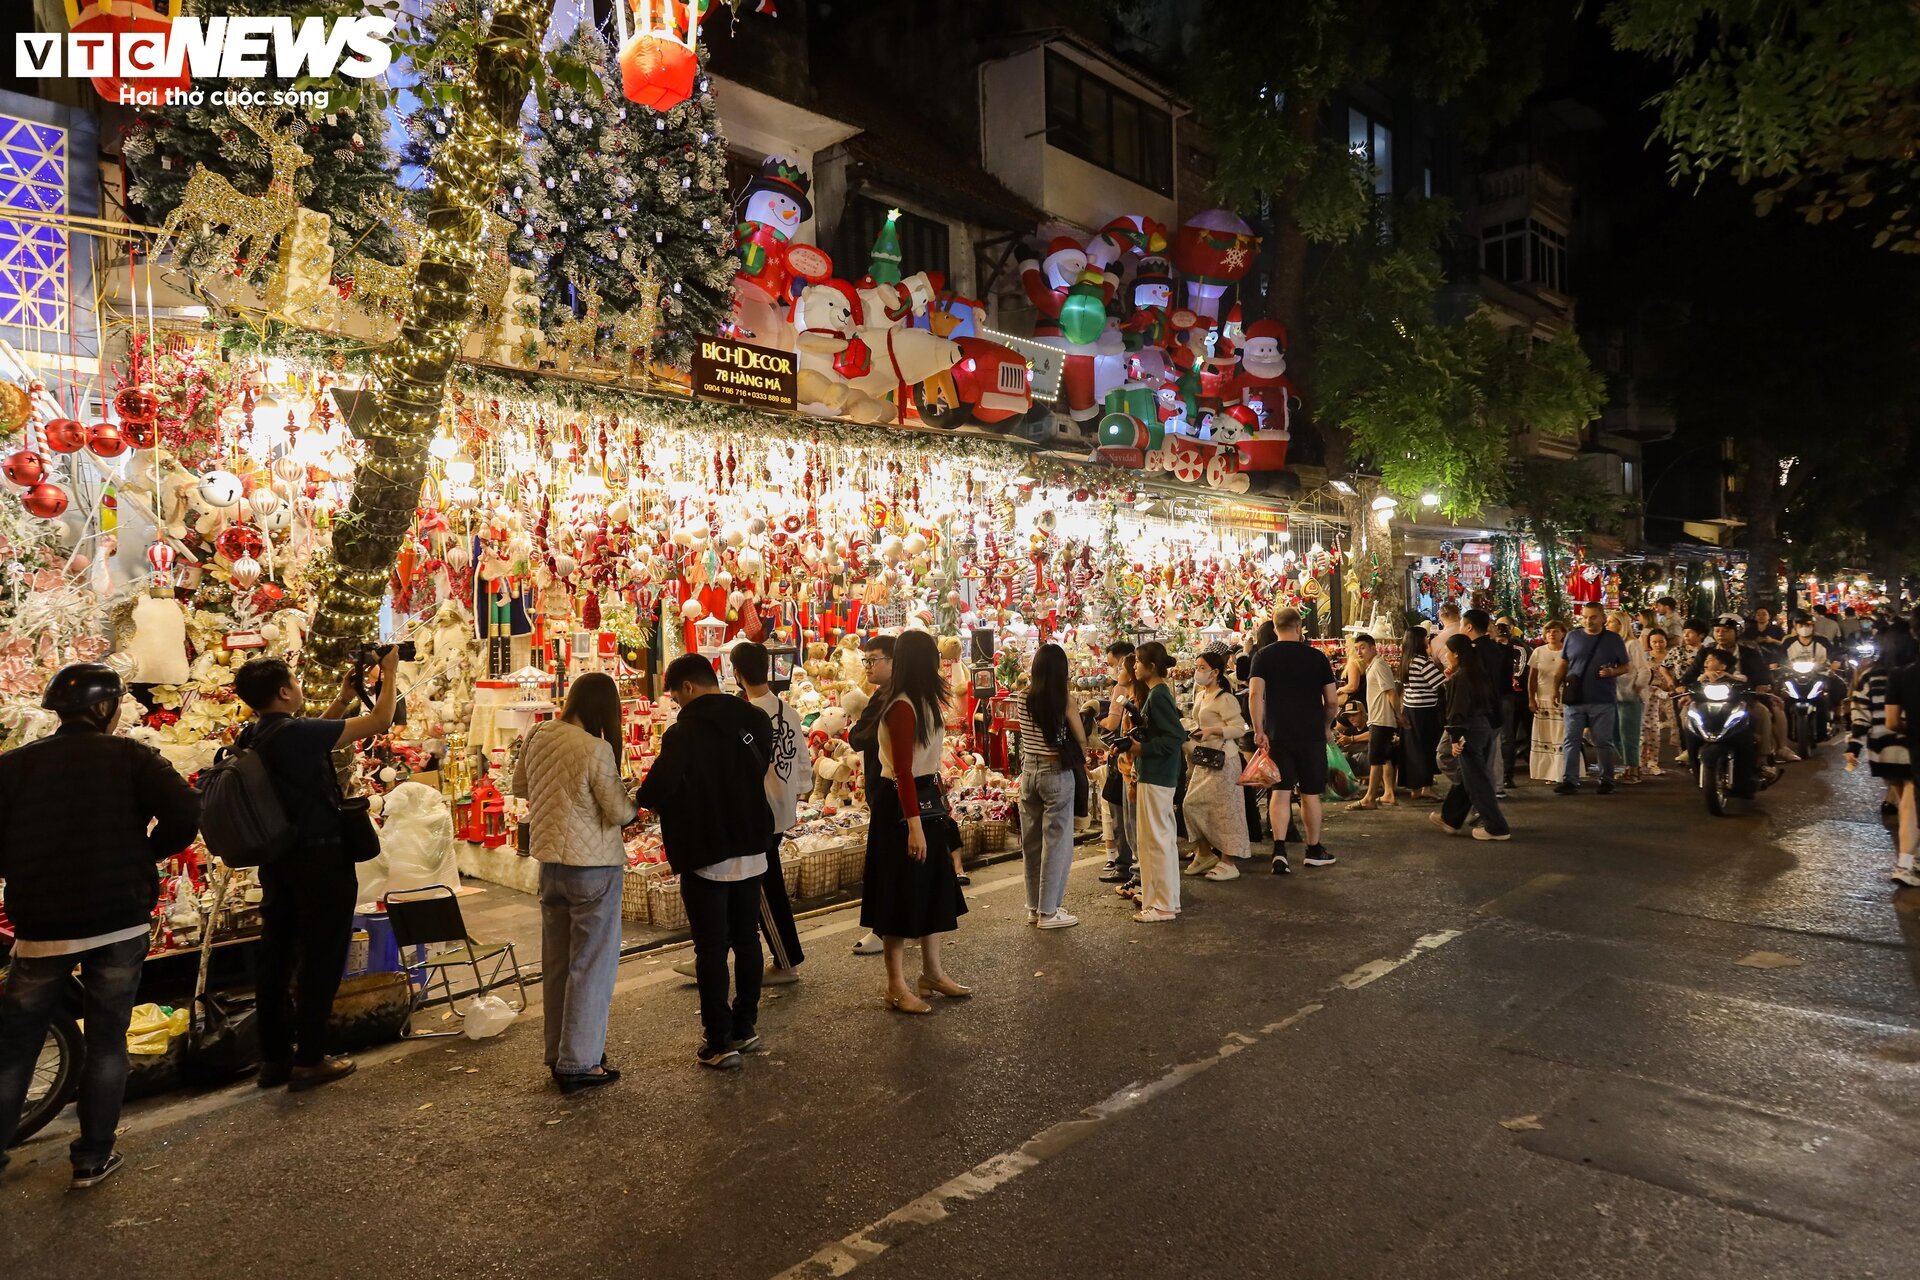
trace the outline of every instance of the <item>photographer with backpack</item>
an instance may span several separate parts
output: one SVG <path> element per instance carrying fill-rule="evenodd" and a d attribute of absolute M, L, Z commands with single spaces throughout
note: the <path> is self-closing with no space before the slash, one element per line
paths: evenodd
<path fill-rule="evenodd" d="M 345 967 L 358 884 L 332 751 L 387 731 L 394 721 L 398 651 L 389 646 L 378 653 L 379 690 L 370 710 L 353 718 L 345 715 L 368 670 L 363 659 L 321 718 L 299 717 L 306 694 L 285 660 L 259 657 L 244 664 L 235 676 L 235 691 L 257 718 L 236 742 L 236 748 L 256 752 L 271 776 L 291 831 L 284 850 L 260 863 L 263 926 L 257 973 L 257 1014 L 263 1058 L 257 1085 L 304 1090 L 340 1079 L 355 1070 L 352 1058 L 325 1055 L 327 1022 Z"/>
<path fill-rule="evenodd" d="M 76 664 L 54 674 L 41 705 L 60 716 L 55 734 L 0 756 L 0 876 L 6 880 L 5 907 L 16 931 L 11 968 L 0 1004 L 0 1170 L 4 1165 L 51 1018 L 76 966 L 80 970 L 87 1051 L 78 1096 L 80 1133 L 70 1146 L 74 1188 L 88 1188 L 108 1178 L 123 1162 L 113 1147 L 129 1069 L 125 1039 L 146 955 L 158 887 L 157 863 L 180 852 L 194 839 L 200 800 L 178 773 L 151 748 L 116 735 L 124 689 L 119 674 L 102 664 Z"/>

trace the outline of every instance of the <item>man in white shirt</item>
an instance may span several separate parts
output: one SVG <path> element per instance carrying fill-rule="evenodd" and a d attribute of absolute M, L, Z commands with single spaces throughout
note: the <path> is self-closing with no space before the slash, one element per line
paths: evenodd
<path fill-rule="evenodd" d="M 1440 607 L 1438 612 L 1439 626 L 1429 639 L 1429 658 L 1445 667 L 1446 640 L 1452 635 L 1463 631 L 1461 606 L 1451 601 Z"/>
<path fill-rule="evenodd" d="M 1670 641 L 1676 644 L 1680 642 L 1685 621 L 1679 612 L 1674 598 L 1666 596 L 1655 601 L 1654 610 L 1658 627 L 1667 634 Z"/>
<path fill-rule="evenodd" d="M 1368 781 L 1364 794 L 1347 808 L 1356 810 L 1367 810 L 1397 804 L 1395 789 L 1399 707 L 1398 681 L 1392 666 L 1379 652 L 1371 634 L 1359 633 L 1352 640 L 1355 660 L 1353 667 L 1358 688 L 1351 686 L 1344 692 L 1364 696 L 1368 732 Z"/>
<path fill-rule="evenodd" d="M 1827 644 L 1830 649 L 1836 649 L 1841 636 L 1841 625 L 1825 604 L 1814 604 L 1812 618 L 1815 634 Z"/>

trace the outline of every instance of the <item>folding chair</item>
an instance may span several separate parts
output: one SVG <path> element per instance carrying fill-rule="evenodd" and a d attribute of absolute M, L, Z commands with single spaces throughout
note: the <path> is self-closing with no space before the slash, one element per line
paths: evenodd
<path fill-rule="evenodd" d="M 504 985 L 503 974 L 511 965 L 511 978 L 518 990 L 516 1013 L 527 1008 L 527 993 L 513 943 L 480 943 L 469 936 L 455 891 L 443 884 L 387 894 L 386 903 L 389 923 L 402 953 L 402 967 L 408 976 L 411 996 L 402 1038 L 430 1038 L 463 1034 L 458 1030 L 416 1032 L 411 1029 L 411 1016 L 439 990 L 456 1015 L 466 1016 L 458 1009 L 449 971 L 464 966 L 471 971 L 476 989 L 467 995 L 470 1002 Z M 490 962 L 484 975 L 481 966 Z"/>

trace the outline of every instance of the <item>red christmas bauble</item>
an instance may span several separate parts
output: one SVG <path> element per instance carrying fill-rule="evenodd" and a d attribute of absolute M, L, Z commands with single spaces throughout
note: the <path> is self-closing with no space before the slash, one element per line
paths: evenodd
<path fill-rule="evenodd" d="M 618 53 L 625 98 L 662 113 L 683 103 L 691 96 L 697 67 L 697 54 L 677 39 L 654 32 L 636 33 Z"/>
<path fill-rule="evenodd" d="M 47 448 L 55 452 L 65 454 L 76 452 L 87 444 L 88 434 L 87 428 L 77 420 L 63 418 L 49 421 L 42 429 L 41 433 Z"/>
<path fill-rule="evenodd" d="M 104 458 L 115 458 L 128 451 L 130 444 L 119 424 L 100 420 L 92 424 L 88 432 L 88 448 L 95 455 Z"/>
<path fill-rule="evenodd" d="M 51 520 L 63 514 L 69 505 L 68 494 L 57 485 L 45 482 L 33 484 L 22 496 L 22 502 L 28 512 L 38 518 Z"/>
<path fill-rule="evenodd" d="M 123 421 L 149 423 L 157 416 L 160 408 L 160 398 L 152 388 L 143 384 L 123 388 L 114 396 L 114 408 Z"/>
<path fill-rule="evenodd" d="M 131 446 L 138 449 L 150 449 L 155 445 L 158 427 L 163 424 L 172 429 L 177 428 L 178 424 L 169 420 L 157 419 L 153 422 L 138 423 L 127 421 L 120 424 L 120 433 Z"/>
<path fill-rule="evenodd" d="M 231 561 L 259 554 L 265 548 L 264 538 L 257 528 L 250 524 L 233 524 L 221 532 L 216 539 L 216 548 Z"/>
<path fill-rule="evenodd" d="M 0 467 L 0 471 L 8 481 L 23 488 L 28 488 L 41 482 L 46 474 L 45 459 L 39 454 L 23 449 L 11 454 Z"/>

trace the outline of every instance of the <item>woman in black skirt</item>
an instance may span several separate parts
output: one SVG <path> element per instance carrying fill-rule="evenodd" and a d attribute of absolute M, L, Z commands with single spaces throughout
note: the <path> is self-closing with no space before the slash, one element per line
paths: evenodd
<path fill-rule="evenodd" d="M 902 1013 L 929 1014 L 933 1009 L 923 996 L 967 997 L 972 990 L 950 979 L 941 967 L 939 935 L 956 930 L 958 917 L 967 910 L 959 883 L 960 843 L 957 828 L 940 801 L 944 710 L 950 692 L 940 673 L 937 645 L 929 633 L 907 630 L 895 642 L 892 680 L 875 697 L 883 706 L 879 739 L 882 785 L 873 788 L 860 923 L 882 937 L 888 982 L 887 1007 Z M 921 942 L 922 970 L 916 988 L 908 985 L 904 971 L 904 947 L 911 938 Z"/>
<path fill-rule="evenodd" d="M 1437 769 L 1436 752 L 1442 732 L 1441 695 L 1446 673 L 1429 657 L 1426 628 L 1414 625 L 1406 634 L 1397 675 L 1403 698 L 1403 726 L 1400 780 L 1413 791 L 1414 800 L 1432 802 L 1440 799 L 1435 790 Z"/>

